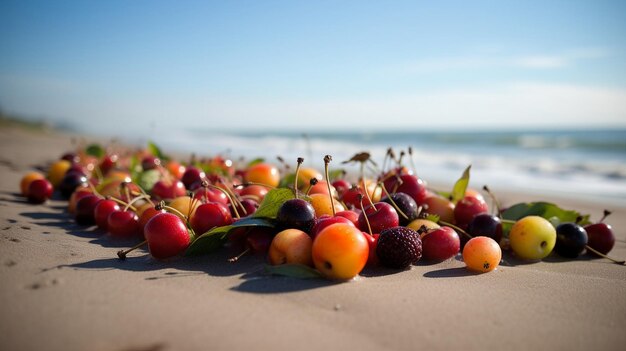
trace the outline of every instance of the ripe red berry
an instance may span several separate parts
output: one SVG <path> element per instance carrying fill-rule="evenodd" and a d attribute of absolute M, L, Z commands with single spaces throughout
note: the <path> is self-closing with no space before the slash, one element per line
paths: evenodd
<path fill-rule="evenodd" d="M 192 240 L 185 224 L 181 218 L 171 213 L 159 213 L 149 220 L 144 228 L 144 235 L 148 243 L 149 250 L 152 256 L 158 259 L 163 259 L 178 255 L 184 251 L 189 245 Z"/>

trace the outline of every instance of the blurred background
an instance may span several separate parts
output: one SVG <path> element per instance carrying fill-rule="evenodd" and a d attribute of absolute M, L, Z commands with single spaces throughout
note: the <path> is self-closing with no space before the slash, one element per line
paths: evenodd
<path fill-rule="evenodd" d="M 468 164 L 472 164 L 472 185 L 580 197 L 626 205 L 626 1 L 614 1 L 296 1 L 0 1 L 0 111 L 6 116 L 41 122 L 84 134 L 116 137 L 135 144 L 153 140 L 165 150 L 273 159 L 277 154 L 288 160 L 301 156 L 321 168 L 324 154 L 332 154 L 338 162 L 366 149 L 381 161 L 388 147 L 413 150 L 416 169 L 423 178 L 452 183 Z"/>

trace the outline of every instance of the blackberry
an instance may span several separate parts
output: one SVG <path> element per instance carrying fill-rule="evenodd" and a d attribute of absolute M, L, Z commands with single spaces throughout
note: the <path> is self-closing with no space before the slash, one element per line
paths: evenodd
<path fill-rule="evenodd" d="M 376 254 L 381 264 L 390 268 L 403 269 L 420 259 L 422 254 L 422 244 L 417 232 L 409 228 L 399 226 L 397 227 L 389 228 L 382 231 L 379 236 L 376 250 Z"/>

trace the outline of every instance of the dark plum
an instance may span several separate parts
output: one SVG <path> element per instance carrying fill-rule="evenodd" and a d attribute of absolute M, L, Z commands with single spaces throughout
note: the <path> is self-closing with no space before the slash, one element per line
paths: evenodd
<path fill-rule="evenodd" d="M 308 202 L 302 199 L 296 199 L 291 199 L 284 202 L 279 209 L 277 215 L 277 220 L 279 228 L 284 229 L 292 228 L 299 229 L 308 233 L 309 233 L 315 222 L 315 212 L 313 206 Z"/>
<path fill-rule="evenodd" d="M 556 227 L 557 238 L 555 248 L 554 246 L 554 251 L 561 256 L 569 258 L 576 258 L 581 253 L 582 253 L 586 246 L 588 241 L 588 237 L 583 227 L 574 223 L 562 223 Z"/>
<path fill-rule="evenodd" d="M 502 229 L 502 224 L 500 218 L 496 216 L 486 213 L 482 213 L 475 215 L 468 225 L 466 230 L 472 237 L 483 236 L 489 237 L 493 239 L 498 243 L 501 241 L 503 232 Z M 461 236 L 462 247 L 470 239 L 465 236 Z"/>

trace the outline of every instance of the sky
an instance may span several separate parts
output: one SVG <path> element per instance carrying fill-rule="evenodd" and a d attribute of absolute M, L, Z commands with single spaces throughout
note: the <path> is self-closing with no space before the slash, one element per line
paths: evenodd
<path fill-rule="evenodd" d="M 80 130 L 113 134 L 121 129 L 166 128 L 213 128 L 217 130 L 385 130 L 559 128 L 626 128 L 626 1 L 236 1 L 65 1 L 1 0 L 0 5 L 0 109 L 4 112 L 71 126 Z"/>

